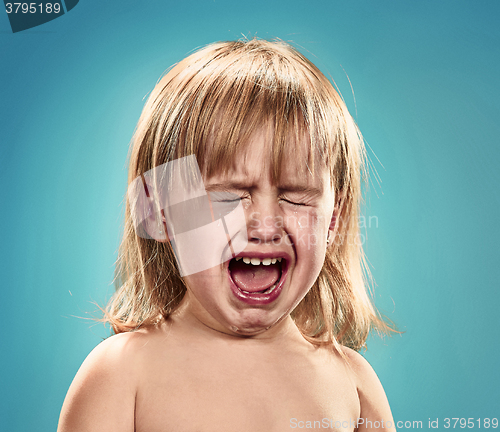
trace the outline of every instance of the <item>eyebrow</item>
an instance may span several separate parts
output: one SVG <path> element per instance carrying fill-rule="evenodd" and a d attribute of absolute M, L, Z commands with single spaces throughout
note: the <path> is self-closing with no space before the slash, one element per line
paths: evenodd
<path fill-rule="evenodd" d="M 241 190 L 245 190 L 253 188 L 248 183 L 240 182 L 229 182 L 227 183 L 217 183 L 205 185 L 205 189 L 207 192 L 216 191 L 222 191 Z"/>
<path fill-rule="evenodd" d="M 283 185 L 279 185 L 277 189 L 281 192 L 302 193 L 309 195 L 316 196 L 320 196 L 323 192 L 323 188 L 321 187 L 311 187 L 302 185 L 294 184 L 285 185 L 287 184 Z"/>

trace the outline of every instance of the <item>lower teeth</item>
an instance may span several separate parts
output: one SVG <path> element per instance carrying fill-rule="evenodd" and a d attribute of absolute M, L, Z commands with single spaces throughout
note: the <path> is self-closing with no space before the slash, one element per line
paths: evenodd
<path fill-rule="evenodd" d="M 277 283 L 271 287 L 262 292 L 249 292 L 244 290 L 240 290 L 243 292 L 247 294 L 269 294 L 274 291 L 274 290 L 277 286 Z"/>

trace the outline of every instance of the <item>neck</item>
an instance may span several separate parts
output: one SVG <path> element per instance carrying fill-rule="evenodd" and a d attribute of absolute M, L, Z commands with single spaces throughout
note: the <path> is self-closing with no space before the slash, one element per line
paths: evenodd
<path fill-rule="evenodd" d="M 170 318 L 173 325 L 192 336 L 198 336 L 204 339 L 217 340 L 249 344 L 288 343 L 292 341 L 309 344 L 303 337 L 290 315 L 288 314 L 269 328 L 256 334 L 245 335 L 224 326 L 215 319 L 205 310 L 196 306 L 196 301 L 193 301 L 192 297 L 187 293 L 176 311 L 172 314 Z"/>

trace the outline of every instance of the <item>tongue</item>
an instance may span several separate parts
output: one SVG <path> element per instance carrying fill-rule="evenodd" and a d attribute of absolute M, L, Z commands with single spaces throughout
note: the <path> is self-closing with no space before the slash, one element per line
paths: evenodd
<path fill-rule="evenodd" d="M 280 271 L 279 264 L 270 265 L 266 266 L 262 265 L 255 266 L 250 264 L 245 264 L 242 260 L 238 261 L 233 260 L 230 268 L 232 277 L 236 285 L 241 289 L 248 292 L 254 292 L 263 291 L 269 288 L 277 282 L 280 276 Z"/>

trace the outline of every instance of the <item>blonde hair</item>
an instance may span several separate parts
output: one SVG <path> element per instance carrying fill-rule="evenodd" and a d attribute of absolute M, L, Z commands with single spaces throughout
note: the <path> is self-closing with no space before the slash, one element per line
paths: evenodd
<path fill-rule="evenodd" d="M 129 183 L 152 168 L 181 157 L 194 154 L 205 179 L 217 172 L 230 169 L 237 151 L 248 142 L 253 131 L 265 125 L 272 127 L 272 179 L 279 178 L 284 157 L 299 143 L 304 143 L 299 138 L 307 134 L 309 147 L 305 165 L 309 172 L 314 172 L 315 159 L 319 158 L 329 169 L 335 192 L 343 197 L 335 245 L 328 248 L 323 268 L 311 289 L 291 315 L 299 329 L 307 340 L 316 345 L 344 345 L 359 351 L 364 345 L 371 329 L 388 333 L 392 329 L 380 316 L 370 301 L 362 245 L 354 240 L 359 232 L 358 220 L 361 198 L 361 178 L 364 174 L 365 152 L 361 136 L 344 103 L 329 80 L 308 60 L 291 46 L 283 42 L 252 39 L 211 44 L 199 50 L 171 68 L 158 83 L 149 97 L 136 128 L 130 154 Z M 116 268 L 116 292 L 108 305 L 104 319 L 110 323 L 115 333 L 129 331 L 156 323 L 162 317 L 166 318 L 177 308 L 186 290 L 170 244 L 139 237 L 135 231 L 127 201 L 124 232 Z"/>

